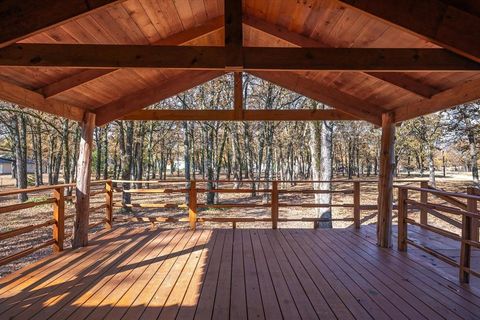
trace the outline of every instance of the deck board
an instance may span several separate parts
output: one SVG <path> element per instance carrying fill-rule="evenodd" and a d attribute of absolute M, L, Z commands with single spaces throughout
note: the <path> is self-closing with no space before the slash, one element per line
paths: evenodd
<path fill-rule="evenodd" d="M 200 229 L 193 231 L 182 229 L 129 229 L 120 227 L 96 236 L 89 247 L 49 257 L 0 280 L 0 319 L 257 319 L 480 319 L 480 296 L 478 287 L 458 284 L 453 276 L 458 271 L 429 258 L 413 247 L 407 253 L 376 247 L 373 226 L 363 226 L 359 231 L 351 229 L 315 230 L 283 229 Z M 413 231 L 415 236 L 426 242 L 431 235 Z M 451 242 L 445 246 L 455 247 Z"/>

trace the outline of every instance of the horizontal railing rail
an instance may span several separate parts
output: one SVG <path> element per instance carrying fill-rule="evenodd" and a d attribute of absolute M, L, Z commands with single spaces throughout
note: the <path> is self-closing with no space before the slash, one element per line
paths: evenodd
<path fill-rule="evenodd" d="M 65 192 L 67 188 L 73 188 L 75 191 L 75 184 L 60 184 L 20 189 L 8 190 L 0 192 L 0 198 L 24 193 L 31 194 L 39 194 L 43 195 L 48 192 L 51 192 L 51 197 L 37 201 L 4 205 L 0 205 L 0 214 L 5 214 L 11 212 L 52 204 L 52 219 L 42 222 L 29 225 L 0 233 L 0 240 L 5 240 L 35 231 L 42 228 L 53 226 L 53 231 L 52 238 L 44 242 L 15 253 L 0 258 L 0 266 L 4 265 L 29 255 L 41 249 L 51 246 L 53 247 L 54 252 L 61 252 L 64 248 L 64 241 L 70 237 L 72 233 L 65 233 L 65 221 L 74 218 L 75 214 L 65 215 L 65 204 L 66 200 L 73 200 L 76 196 L 66 196 Z M 89 224 L 90 229 L 103 224 L 107 227 L 111 227 L 112 219 L 112 184 L 111 180 L 91 181 L 91 186 L 106 185 L 100 190 L 91 191 L 90 196 L 92 197 L 103 194 L 105 195 L 105 203 L 89 209 L 90 213 L 105 209 L 105 218 Z"/>
<path fill-rule="evenodd" d="M 421 188 L 409 186 L 396 186 L 398 189 L 398 249 L 406 252 L 408 244 L 414 246 L 451 265 L 459 268 L 459 280 L 463 283 L 468 283 L 470 274 L 480 278 L 480 270 L 473 270 L 471 267 L 471 255 L 472 247 L 480 248 L 480 242 L 478 237 L 480 216 L 478 209 L 478 202 L 480 202 L 480 192 L 478 188 L 469 187 L 466 194 L 443 191 L 430 187 L 427 183 L 423 183 Z M 408 224 L 417 226 L 445 237 L 459 242 L 460 246 L 460 259 L 458 261 L 426 245 L 418 243 L 408 237 Z M 428 224 L 427 214 L 431 214 L 461 229 L 460 235 L 456 233 Z M 420 210 L 420 220 L 419 222 L 409 217 L 409 213 L 413 210 Z M 448 203 L 442 204 L 433 203 L 428 201 L 429 196 L 436 197 Z M 462 217 L 460 222 L 444 215 L 446 213 Z M 421 198 L 420 202 L 411 198 L 412 193 L 419 193 Z"/>

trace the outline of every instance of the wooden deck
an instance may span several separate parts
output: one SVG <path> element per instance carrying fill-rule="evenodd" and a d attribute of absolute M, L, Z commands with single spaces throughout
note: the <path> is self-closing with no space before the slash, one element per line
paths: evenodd
<path fill-rule="evenodd" d="M 89 247 L 75 251 L 68 251 L 48 258 L 0 280 L 0 319 L 248 319 L 468 319 L 480 319 L 480 291 L 478 285 L 460 286 L 455 279 L 457 269 L 447 267 L 413 248 L 407 254 L 375 246 L 373 226 L 362 226 L 359 232 L 349 229 L 317 230 L 302 230 L 222 229 L 189 231 L 184 229 L 156 230 L 116 228 L 96 236 Z"/>

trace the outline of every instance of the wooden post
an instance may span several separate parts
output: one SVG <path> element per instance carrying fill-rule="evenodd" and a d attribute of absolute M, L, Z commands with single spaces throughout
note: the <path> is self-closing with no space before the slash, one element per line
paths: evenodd
<path fill-rule="evenodd" d="M 480 236 L 479 232 L 480 224 L 480 219 L 472 219 L 472 240 L 475 241 L 480 241 Z M 480 189 L 473 187 L 471 189 L 472 194 L 477 196 L 480 195 Z M 477 207 L 478 205 L 478 200 L 477 202 Z"/>
<path fill-rule="evenodd" d="M 58 252 L 63 251 L 64 237 L 65 232 L 64 229 L 64 214 L 65 210 L 64 187 L 60 187 L 53 190 L 53 197 L 55 198 L 55 202 L 53 204 L 54 209 L 53 212 L 53 216 L 55 223 L 53 226 L 53 239 L 56 241 L 53 245 L 53 251 Z"/>
<path fill-rule="evenodd" d="M 462 240 L 461 245 L 460 260 L 459 281 L 462 283 L 469 283 L 469 272 L 471 256 L 471 245 L 467 242 L 472 240 L 472 217 L 464 215 L 462 217 L 462 235 L 461 233 Z M 477 201 L 474 199 L 467 199 L 467 211 L 473 213 L 477 212 Z M 470 186 L 467 190 L 467 194 L 474 195 L 476 191 Z"/>
<path fill-rule="evenodd" d="M 380 169 L 378 193 L 378 211 L 377 234 L 377 244 L 382 247 L 386 248 L 391 247 L 392 239 L 392 226 L 393 176 L 394 146 L 395 136 L 394 113 L 382 113 L 382 135 L 381 142 L 380 165 Z"/>
<path fill-rule="evenodd" d="M 81 137 L 77 167 L 76 196 L 76 211 L 74 223 L 72 247 L 75 248 L 83 247 L 88 245 L 89 216 L 90 198 L 91 164 L 91 155 L 93 139 L 93 131 L 95 127 L 95 113 L 85 112 L 84 119 L 81 123 Z"/>
<path fill-rule="evenodd" d="M 271 213 L 272 225 L 272 229 L 277 229 L 278 225 L 279 204 L 278 193 L 278 181 L 272 181 L 271 200 Z"/>
<path fill-rule="evenodd" d="M 243 120 L 243 85 L 242 72 L 234 72 L 234 120 L 239 121 Z"/>
<path fill-rule="evenodd" d="M 354 194 L 353 192 L 354 212 L 354 225 L 356 229 L 359 229 L 361 224 L 360 217 L 360 182 L 356 180 L 353 184 L 353 188 Z"/>
<path fill-rule="evenodd" d="M 189 205 L 188 203 L 189 211 L 189 216 L 190 228 L 193 230 L 197 229 L 196 228 L 197 212 L 197 196 L 196 185 L 196 181 L 190 181 L 189 200 Z"/>
<path fill-rule="evenodd" d="M 408 198 L 408 189 L 399 188 L 398 197 L 398 251 L 407 251 L 407 241 L 408 231 L 407 224 L 405 220 L 407 217 L 408 212 L 407 210 L 408 206 L 406 202 Z"/>
<path fill-rule="evenodd" d="M 105 187 L 105 194 L 106 208 L 105 227 L 106 229 L 110 229 L 112 228 L 113 218 L 113 189 L 112 180 L 111 182 L 110 180 L 106 182 Z"/>
<path fill-rule="evenodd" d="M 428 213 L 426 209 L 424 208 L 423 207 L 420 211 L 420 223 L 423 224 L 427 225 L 428 223 Z M 424 191 L 421 191 L 420 196 L 420 202 L 424 204 L 426 204 L 428 201 L 428 193 Z M 421 184 L 421 188 L 424 189 L 428 189 L 429 187 L 428 182 L 426 181 L 422 181 Z"/>

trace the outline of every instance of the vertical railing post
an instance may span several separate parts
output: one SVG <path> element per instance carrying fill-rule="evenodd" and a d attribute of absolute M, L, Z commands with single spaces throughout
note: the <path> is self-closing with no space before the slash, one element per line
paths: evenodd
<path fill-rule="evenodd" d="M 461 245 L 460 260 L 459 281 L 462 283 L 469 283 L 469 272 L 471 256 L 471 246 L 468 242 L 472 240 L 472 217 L 463 214 L 462 219 L 462 232 L 461 236 L 462 240 Z M 477 212 L 477 201 L 474 199 L 467 199 L 467 211 L 473 213 Z M 470 195 L 474 195 L 475 193 L 473 188 L 469 187 L 466 192 Z"/>
<path fill-rule="evenodd" d="M 63 251 L 64 237 L 64 230 L 65 232 L 64 223 L 65 202 L 64 193 L 64 187 L 58 187 L 53 190 L 53 196 L 55 200 L 53 204 L 53 218 L 55 222 L 53 226 L 53 238 L 55 242 L 53 245 L 53 251 L 58 252 Z"/>
<path fill-rule="evenodd" d="M 189 198 L 189 202 L 188 206 L 189 210 L 189 216 L 190 228 L 193 230 L 197 229 L 196 228 L 197 214 L 197 198 L 196 181 L 190 181 Z"/>
<path fill-rule="evenodd" d="M 105 192 L 106 210 L 105 215 L 106 213 L 105 222 L 105 227 L 106 229 L 110 229 L 112 228 L 113 218 L 113 185 L 111 180 L 108 180 L 105 185 Z"/>
<path fill-rule="evenodd" d="M 423 207 L 420 211 L 420 223 L 426 225 L 428 224 L 428 213 L 426 209 L 424 208 Z M 428 192 L 424 191 L 421 191 L 420 194 L 420 201 L 422 204 L 426 204 L 428 201 Z M 429 188 L 428 181 L 421 181 L 421 188 L 423 189 L 427 189 Z"/>
<path fill-rule="evenodd" d="M 398 195 L 398 251 L 407 251 L 407 234 L 408 230 L 407 228 L 407 224 L 405 220 L 408 214 L 407 208 L 408 210 L 407 198 L 408 200 L 408 189 L 399 188 Z"/>
<path fill-rule="evenodd" d="M 472 240 L 475 241 L 480 241 L 479 229 L 480 227 L 480 219 L 472 219 Z M 472 194 L 477 196 L 480 195 L 479 189 L 477 188 L 473 188 L 472 186 L 471 190 Z M 478 206 L 478 201 L 476 201 L 476 205 Z"/>
<path fill-rule="evenodd" d="M 277 229 L 278 225 L 279 204 L 278 191 L 278 181 L 274 180 L 276 181 L 272 181 L 271 200 L 271 213 L 272 225 L 272 229 Z"/>
<path fill-rule="evenodd" d="M 353 181 L 353 191 L 354 213 L 353 211 L 354 217 L 354 225 L 356 229 L 359 229 L 361 224 L 360 217 L 360 183 L 359 181 L 355 181 L 354 183 Z"/>

